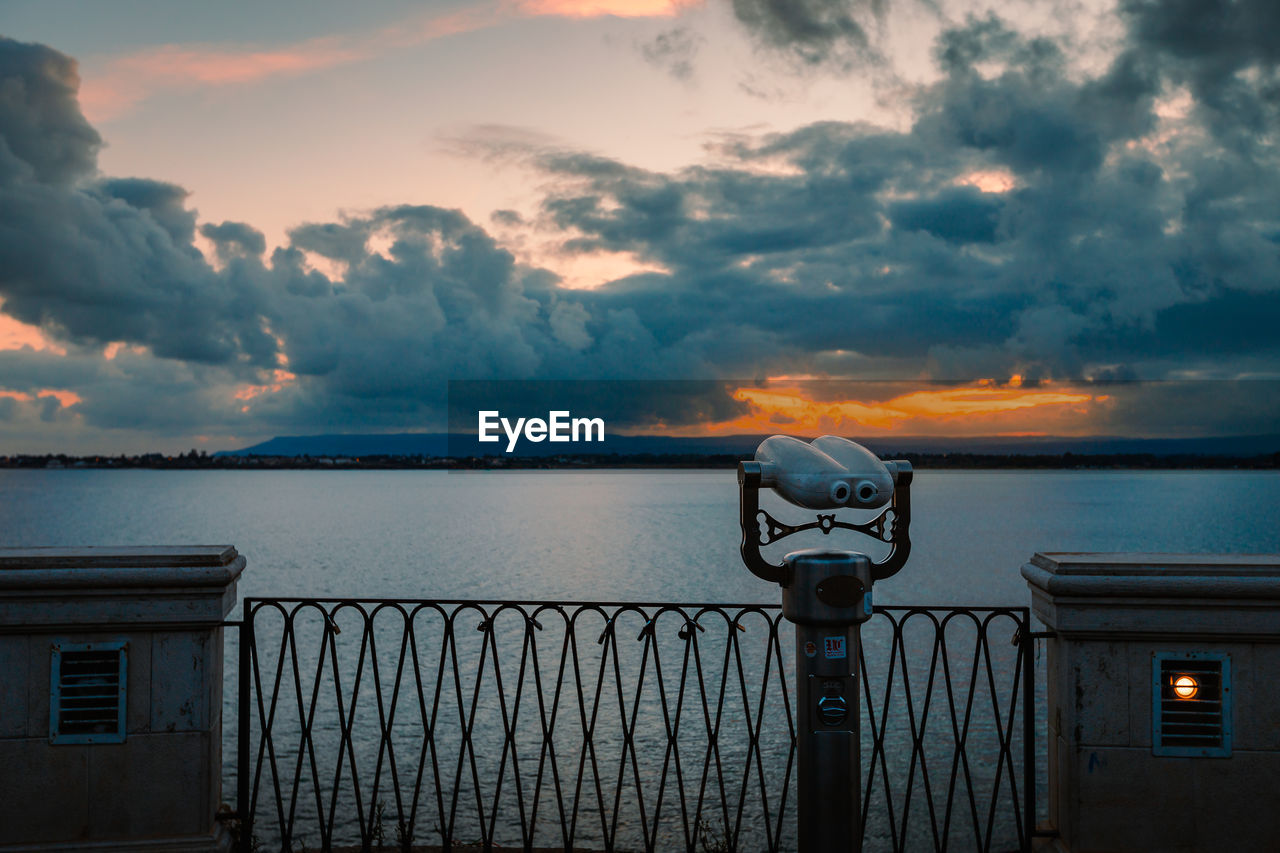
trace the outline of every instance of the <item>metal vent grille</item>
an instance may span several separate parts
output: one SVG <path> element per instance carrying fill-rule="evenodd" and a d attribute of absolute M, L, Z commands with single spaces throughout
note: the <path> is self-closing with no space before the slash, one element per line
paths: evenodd
<path fill-rule="evenodd" d="M 1169 756 L 1225 757 L 1231 755 L 1231 694 L 1230 659 L 1226 653 L 1193 652 L 1189 653 L 1157 653 L 1153 657 L 1153 754 Z"/>
<path fill-rule="evenodd" d="M 127 644 L 121 641 L 84 644 L 55 643 L 52 647 L 50 713 L 50 741 L 57 744 L 123 743 L 126 732 Z"/>

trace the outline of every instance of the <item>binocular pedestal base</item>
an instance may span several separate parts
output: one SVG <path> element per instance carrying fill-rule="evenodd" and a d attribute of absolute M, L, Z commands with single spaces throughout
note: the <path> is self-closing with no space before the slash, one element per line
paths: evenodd
<path fill-rule="evenodd" d="M 859 625 L 840 626 L 796 626 L 797 648 L 797 779 L 798 849 L 802 851 L 860 851 L 862 836 L 858 661 Z"/>
<path fill-rule="evenodd" d="M 785 557 L 790 580 L 783 593 L 784 616 L 796 624 L 797 802 L 799 850 L 818 853 L 860 851 L 862 834 L 859 690 L 858 676 L 860 624 L 870 616 L 870 561 L 864 554 L 817 549 L 795 552 Z"/>

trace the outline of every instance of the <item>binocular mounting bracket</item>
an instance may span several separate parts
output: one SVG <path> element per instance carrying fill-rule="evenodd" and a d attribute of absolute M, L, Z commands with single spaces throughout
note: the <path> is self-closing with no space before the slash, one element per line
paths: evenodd
<path fill-rule="evenodd" d="M 759 506 L 759 493 L 762 475 L 760 462 L 744 461 L 738 464 L 738 478 L 740 493 L 740 524 L 742 532 L 741 555 L 748 569 L 759 578 L 787 587 L 790 583 L 787 565 L 769 563 L 761 553 L 761 548 L 798 532 L 815 529 L 826 535 L 836 528 L 854 531 L 891 546 L 888 555 L 881 561 L 871 563 L 873 580 L 882 580 L 898 572 L 906 562 L 911 546 L 909 537 L 911 466 L 905 460 L 892 463 L 895 470 L 895 487 L 890 505 L 876 517 L 867 522 L 853 523 L 836 520 L 835 514 L 818 514 L 815 521 L 794 525 L 781 522 Z"/>

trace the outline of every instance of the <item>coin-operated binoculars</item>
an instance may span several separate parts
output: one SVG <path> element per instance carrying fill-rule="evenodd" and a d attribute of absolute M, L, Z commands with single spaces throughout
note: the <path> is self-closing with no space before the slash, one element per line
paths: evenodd
<path fill-rule="evenodd" d="M 824 436 L 809 443 L 787 436 L 771 436 L 758 446 L 754 461 L 739 463 L 741 551 L 745 564 L 758 577 L 781 584 L 784 616 L 796 625 L 796 681 L 795 696 L 798 762 L 798 839 L 800 851 L 860 851 L 862 834 L 858 674 L 860 624 L 871 618 L 873 583 L 895 574 L 905 564 L 910 548 L 909 538 L 911 465 L 904 461 L 882 461 L 862 446 L 840 437 Z M 778 566 L 763 558 L 760 547 L 812 528 L 829 535 L 835 528 L 856 531 L 891 546 L 888 555 L 878 563 L 858 552 L 826 549 L 804 549 L 787 554 Z M 759 489 L 770 487 L 793 505 L 816 510 L 846 507 L 874 510 L 889 505 L 872 520 L 858 523 L 837 521 L 835 513 L 817 515 L 816 521 L 796 525 L 784 524 L 759 507 Z"/>

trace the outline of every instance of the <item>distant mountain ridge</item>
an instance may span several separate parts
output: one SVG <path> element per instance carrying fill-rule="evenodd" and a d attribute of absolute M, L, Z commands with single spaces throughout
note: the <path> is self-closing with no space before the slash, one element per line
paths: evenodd
<path fill-rule="evenodd" d="M 955 438 L 920 436 L 854 438 L 882 456 L 903 453 L 932 454 L 1029 455 L 1113 455 L 1146 454 L 1157 456 L 1192 455 L 1250 457 L 1280 452 L 1280 434 L 1189 438 L 1059 437 L 1048 436 Z M 411 457 L 438 457 L 503 456 L 507 441 L 481 444 L 473 434 L 417 433 L 390 434 L 327 434 L 303 436 L 279 436 L 239 450 L 220 451 L 217 456 L 255 456 L 356 458 L 374 456 Z M 510 456 L 539 457 L 583 454 L 654 455 L 750 455 L 766 435 L 741 435 L 696 437 L 636 436 L 607 434 L 603 442 L 556 443 L 520 441 Z"/>

